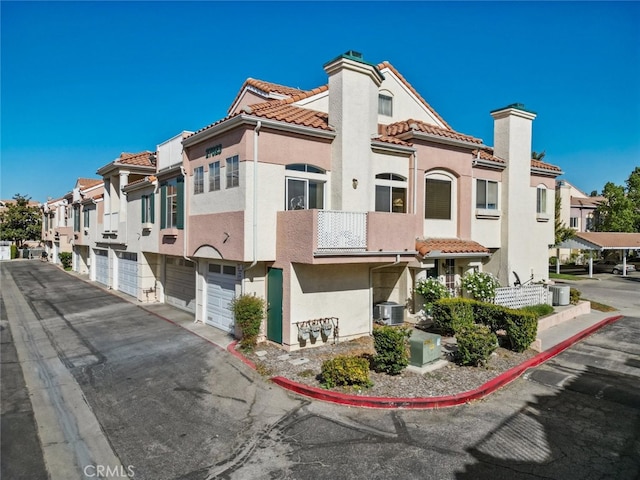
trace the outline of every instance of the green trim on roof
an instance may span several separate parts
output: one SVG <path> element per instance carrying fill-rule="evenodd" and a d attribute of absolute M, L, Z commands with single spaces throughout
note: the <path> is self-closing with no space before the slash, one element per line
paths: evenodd
<path fill-rule="evenodd" d="M 537 113 L 531 110 L 525 108 L 525 105 L 521 103 L 515 103 L 508 105 L 505 107 L 494 110 L 491 111 L 490 114 L 504 110 L 511 109 L 515 109 L 530 113 L 537 115 Z"/>
<path fill-rule="evenodd" d="M 325 63 L 323 67 L 332 63 L 340 59 L 348 59 L 374 67 L 378 71 L 377 65 L 373 63 L 364 60 L 362 53 L 358 52 L 354 50 L 349 50 L 343 54 L 336 57 L 330 61 Z"/>

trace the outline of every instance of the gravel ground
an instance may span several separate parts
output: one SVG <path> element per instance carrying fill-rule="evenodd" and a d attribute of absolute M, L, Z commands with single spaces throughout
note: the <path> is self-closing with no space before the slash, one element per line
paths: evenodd
<path fill-rule="evenodd" d="M 458 394 L 474 389 L 533 356 L 538 353 L 530 349 L 520 354 L 499 347 L 492 355 L 486 366 L 477 367 L 460 367 L 451 360 L 456 349 L 454 338 L 442 338 L 442 359 L 446 361 L 441 368 L 422 374 L 406 369 L 398 375 L 392 376 L 382 373 L 370 372 L 370 378 L 374 385 L 367 389 L 356 389 L 349 387 L 335 388 L 331 390 L 365 396 L 419 398 Z M 328 343 L 318 347 L 307 348 L 288 353 L 270 343 L 259 344 L 255 351 L 246 355 L 256 366 L 258 372 L 267 377 L 281 376 L 299 383 L 321 388 L 319 378 L 322 362 L 338 355 L 352 355 L 375 354 L 372 337 L 364 337 L 359 339 L 336 344 Z M 309 360 L 297 365 L 301 359 Z"/>

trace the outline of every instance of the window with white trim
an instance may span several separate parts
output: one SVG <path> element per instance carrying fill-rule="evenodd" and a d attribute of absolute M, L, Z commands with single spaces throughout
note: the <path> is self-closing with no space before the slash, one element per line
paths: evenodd
<path fill-rule="evenodd" d="M 537 195 L 536 212 L 539 214 L 546 214 L 547 195 L 547 191 L 545 187 L 537 187 Z"/>
<path fill-rule="evenodd" d="M 204 168 L 205 167 L 202 166 L 194 168 L 194 194 L 199 194 L 204 192 Z"/>
<path fill-rule="evenodd" d="M 476 209 L 485 209 L 496 210 L 498 207 L 498 182 L 489 180 L 477 179 L 476 184 Z"/>
<path fill-rule="evenodd" d="M 392 116 L 393 112 L 393 98 L 390 96 L 382 94 L 379 94 L 378 111 L 379 114 L 387 116 Z"/>
<path fill-rule="evenodd" d="M 570 217 L 570 228 L 578 229 L 578 217 Z"/>
<path fill-rule="evenodd" d="M 300 172 L 296 177 L 286 177 L 285 182 L 285 197 L 286 201 L 285 210 L 314 209 L 324 209 L 324 192 L 326 181 L 325 174 L 325 170 L 319 168 L 312 165 L 304 164 L 292 164 L 285 166 L 286 170 Z"/>
<path fill-rule="evenodd" d="M 234 156 L 226 159 L 226 188 L 230 188 L 239 186 L 239 159 L 238 154 Z"/>
<path fill-rule="evenodd" d="M 220 161 L 216 161 L 209 164 L 209 191 L 216 191 L 221 189 L 220 174 Z"/>
<path fill-rule="evenodd" d="M 406 213 L 406 203 L 407 181 L 405 177 L 391 173 L 384 173 L 375 175 L 375 211 L 383 212 Z"/>

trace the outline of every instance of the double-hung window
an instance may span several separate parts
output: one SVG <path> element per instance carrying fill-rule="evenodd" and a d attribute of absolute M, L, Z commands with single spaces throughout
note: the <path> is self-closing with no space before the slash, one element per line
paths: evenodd
<path fill-rule="evenodd" d="M 84 206 L 83 209 L 83 226 L 85 229 L 90 227 L 90 210 L 86 207 L 88 206 Z"/>
<path fill-rule="evenodd" d="M 209 191 L 216 191 L 221 189 L 220 176 L 220 161 L 216 161 L 209 164 Z"/>
<path fill-rule="evenodd" d="M 239 159 L 238 155 L 231 157 L 226 159 L 226 188 L 230 188 L 239 186 Z"/>
<path fill-rule="evenodd" d="M 285 210 L 314 209 L 324 209 L 324 189 L 326 181 L 324 176 L 325 171 L 317 167 L 305 164 L 292 164 L 286 166 L 286 169 L 299 172 L 305 172 L 296 177 L 286 177 L 285 193 L 286 201 Z"/>
<path fill-rule="evenodd" d="M 495 181 L 477 179 L 476 184 L 476 209 L 483 209 L 496 210 L 498 207 L 498 183 Z"/>
<path fill-rule="evenodd" d="M 406 213 L 406 178 L 392 173 L 376 174 L 375 191 L 375 211 L 382 212 Z"/>
<path fill-rule="evenodd" d="M 179 229 L 183 229 L 184 225 L 184 177 L 178 177 L 165 182 L 161 186 L 161 229 L 167 229 L 174 228 Z"/>
<path fill-rule="evenodd" d="M 451 197 L 452 189 L 451 181 L 431 178 L 426 178 L 425 185 L 425 219 L 438 219 L 451 220 L 451 211 L 452 201 Z"/>
<path fill-rule="evenodd" d="M 142 223 L 154 223 L 154 194 L 144 195 L 141 198 L 142 207 L 141 218 Z"/>
<path fill-rule="evenodd" d="M 194 169 L 194 194 L 199 194 L 204 192 L 204 168 L 205 167 L 201 166 Z"/>
<path fill-rule="evenodd" d="M 546 188 L 542 187 L 538 187 L 537 190 L 537 197 L 536 212 L 539 214 L 544 214 L 546 213 L 547 193 Z"/>
<path fill-rule="evenodd" d="M 578 217 L 570 217 L 570 228 L 578 229 Z"/>
<path fill-rule="evenodd" d="M 73 205 L 72 211 L 73 219 L 73 231 L 75 232 L 79 232 L 80 230 L 80 206 L 78 205 Z"/>

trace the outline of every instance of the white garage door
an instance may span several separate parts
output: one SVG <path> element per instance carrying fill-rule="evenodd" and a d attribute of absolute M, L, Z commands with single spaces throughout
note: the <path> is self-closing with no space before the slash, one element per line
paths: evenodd
<path fill-rule="evenodd" d="M 233 333 L 234 329 L 234 319 L 233 314 L 229 306 L 235 295 L 235 290 L 237 282 L 236 277 L 236 267 L 227 265 L 209 264 L 206 289 L 206 314 L 205 323 L 211 325 L 227 332 Z"/>
<path fill-rule="evenodd" d="M 101 283 L 108 286 L 109 277 L 109 273 L 108 254 L 107 250 L 99 250 L 94 250 L 95 254 L 96 281 Z"/>
<path fill-rule="evenodd" d="M 124 293 L 137 297 L 138 291 L 138 269 L 137 254 L 132 252 L 118 252 L 118 290 Z"/>
<path fill-rule="evenodd" d="M 180 257 L 166 257 L 165 264 L 165 303 L 169 304 L 190 312 L 195 312 L 196 296 L 195 264 Z"/>

